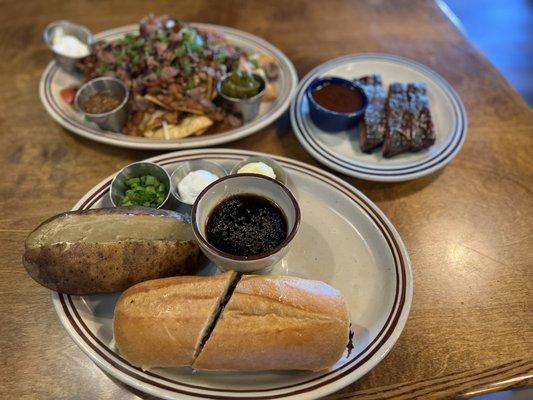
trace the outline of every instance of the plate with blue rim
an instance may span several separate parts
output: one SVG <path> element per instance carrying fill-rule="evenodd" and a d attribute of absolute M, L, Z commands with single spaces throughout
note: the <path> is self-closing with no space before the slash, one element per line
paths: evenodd
<path fill-rule="evenodd" d="M 291 104 L 290 118 L 293 129 L 298 139 L 305 149 L 317 160 L 328 167 L 346 175 L 366 180 L 390 182 L 405 181 L 422 177 L 442 168 L 456 156 L 464 144 L 467 132 L 467 115 L 462 101 L 451 85 L 441 76 L 423 64 L 403 57 L 388 54 L 364 53 L 345 56 L 328 61 L 316 67 L 301 80 Z M 423 82 L 426 86 L 436 137 L 435 145 L 418 152 L 403 153 L 391 158 L 383 158 L 380 147 L 368 155 L 360 149 L 358 139 L 359 127 L 346 131 L 331 133 L 319 129 L 311 120 L 309 114 L 309 107 L 306 91 L 315 79 L 326 76 L 337 76 L 351 80 L 373 74 L 381 75 L 385 89 L 393 82 Z"/>
<path fill-rule="evenodd" d="M 43 72 L 39 86 L 39 96 L 46 111 L 56 122 L 66 129 L 82 137 L 105 144 L 128 148 L 152 150 L 171 150 L 206 147 L 223 144 L 243 138 L 259 131 L 277 120 L 289 107 L 292 96 L 295 92 L 298 80 L 297 73 L 290 59 L 279 49 L 265 40 L 249 33 L 229 27 L 204 23 L 197 23 L 191 22 L 190 25 L 201 30 L 215 32 L 221 35 L 229 43 L 239 47 L 251 54 L 261 54 L 269 56 L 274 60 L 279 70 L 278 78 L 271 82 L 277 90 L 278 96 L 274 101 L 262 102 L 258 115 L 253 119 L 238 127 L 222 132 L 189 137 L 180 139 L 157 139 L 125 135 L 119 132 L 104 131 L 95 124 L 85 119 L 82 113 L 61 99 L 60 90 L 74 86 L 79 86 L 82 81 L 82 77 L 76 74 L 70 74 L 62 70 L 55 61 L 51 61 Z M 128 34 L 138 34 L 140 25 L 134 24 L 104 31 L 94 35 L 96 41 L 112 42 L 122 38 Z"/>

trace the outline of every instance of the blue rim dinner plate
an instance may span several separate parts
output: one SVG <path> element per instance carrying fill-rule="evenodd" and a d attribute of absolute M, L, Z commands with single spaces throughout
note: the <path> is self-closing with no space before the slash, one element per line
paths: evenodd
<path fill-rule="evenodd" d="M 298 139 L 305 149 L 318 161 L 334 170 L 350 176 L 366 180 L 391 182 L 415 179 L 431 173 L 443 167 L 456 156 L 464 143 L 467 131 L 467 117 L 463 103 L 451 85 L 441 76 L 429 68 L 417 62 L 398 56 L 383 54 L 366 53 L 345 56 L 331 60 L 316 67 L 301 80 L 291 104 L 290 118 L 293 129 Z M 386 90 L 391 82 L 424 82 L 427 86 L 429 102 L 436 133 L 436 143 L 428 149 L 415 153 L 405 153 L 389 159 L 384 158 L 379 148 L 370 154 L 364 153 L 359 149 L 357 129 L 335 133 L 329 133 L 321 130 L 313 124 L 309 116 L 309 103 L 304 93 L 315 78 L 327 76 L 338 76 L 348 79 L 354 79 L 362 76 L 376 73 L 382 76 Z"/>

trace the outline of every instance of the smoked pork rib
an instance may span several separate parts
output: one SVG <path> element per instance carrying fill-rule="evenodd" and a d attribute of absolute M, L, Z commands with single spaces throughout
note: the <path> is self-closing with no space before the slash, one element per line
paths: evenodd
<path fill-rule="evenodd" d="M 387 120 L 388 129 L 384 139 L 383 148 L 383 156 L 388 158 L 407 151 L 415 152 L 431 146 L 435 141 L 435 136 L 425 84 L 421 83 L 392 83 L 390 86 L 386 104 Z"/>
<path fill-rule="evenodd" d="M 354 81 L 361 86 L 367 95 L 369 102 L 360 127 L 359 138 L 359 144 L 362 151 L 369 153 L 374 149 L 382 144 L 387 130 L 387 118 L 385 110 L 386 98 L 386 93 L 382 81 L 381 75 L 373 74 L 372 75 L 364 76 Z"/>

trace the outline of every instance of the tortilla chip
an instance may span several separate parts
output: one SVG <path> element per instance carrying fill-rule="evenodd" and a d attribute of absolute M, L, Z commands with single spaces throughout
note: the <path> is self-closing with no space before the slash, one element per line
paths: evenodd
<path fill-rule="evenodd" d="M 271 83 L 268 83 L 266 86 L 264 95 L 263 100 L 266 101 L 272 101 L 278 98 L 278 91 L 276 87 Z"/>
<path fill-rule="evenodd" d="M 216 92 L 214 89 L 214 81 L 212 76 L 210 75 L 208 75 L 207 84 L 207 89 L 206 98 L 210 100 L 213 100 L 216 96 Z"/>
<path fill-rule="evenodd" d="M 184 106 L 180 106 L 173 108 L 177 111 L 193 114 L 200 116 L 202 116 L 206 113 L 201 109 L 187 108 L 187 106 L 183 105 Z"/>
<path fill-rule="evenodd" d="M 274 56 L 266 54 L 262 54 L 258 56 L 258 61 L 259 65 L 261 65 L 269 63 L 274 63 L 276 62 L 276 58 Z"/>
<path fill-rule="evenodd" d="M 186 117 L 177 125 L 164 124 L 164 126 L 155 130 L 148 130 L 143 133 L 144 136 L 149 138 L 172 139 L 179 139 L 194 135 L 198 135 L 204 132 L 207 128 L 213 124 L 213 121 L 205 116 L 191 115 Z"/>
<path fill-rule="evenodd" d="M 158 110 L 157 110 L 152 113 L 146 113 L 141 124 L 143 130 L 153 130 L 161 126 L 162 124 L 162 118 L 164 114 L 164 111 Z M 158 120 L 160 121 L 155 121 Z"/>
<path fill-rule="evenodd" d="M 146 100 L 161 107 L 161 108 L 171 111 L 173 110 L 167 105 L 162 102 L 156 97 L 150 94 L 146 94 L 144 97 Z"/>
<path fill-rule="evenodd" d="M 199 136 L 206 132 L 208 128 L 207 128 L 200 130 L 194 133 L 193 135 L 195 136 Z"/>
<path fill-rule="evenodd" d="M 167 105 L 159 100 L 158 98 L 150 94 L 145 94 L 144 98 L 154 104 L 166 110 L 171 111 L 175 111 L 184 112 L 197 115 L 204 115 L 205 113 L 202 108 L 194 108 L 188 107 L 184 104 L 178 104 L 177 106 Z"/>

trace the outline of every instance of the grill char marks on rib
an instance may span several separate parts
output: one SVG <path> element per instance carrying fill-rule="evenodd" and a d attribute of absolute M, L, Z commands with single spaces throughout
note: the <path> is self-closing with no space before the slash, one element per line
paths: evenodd
<path fill-rule="evenodd" d="M 359 138 L 360 149 L 364 152 L 370 153 L 374 149 L 382 144 L 387 132 L 387 117 L 385 109 L 386 101 L 386 95 L 381 76 L 377 74 L 364 76 L 354 81 L 359 84 L 365 92 L 369 100 L 360 129 Z"/>
<path fill-rule="evenodd" d="M 433 124 L 429 107 L 429 102 L 426 92 L 426 86 L 422 83 L 393 83 L 390 85 L 386 107 L 388 116 L 387 120 L 388 124 L 388 131 L 385 137 L 383 147 L 383 156 L 388 158 L 407 151 L 415 152 L 431 146 L 435 141 L 435 136 Z"/>

